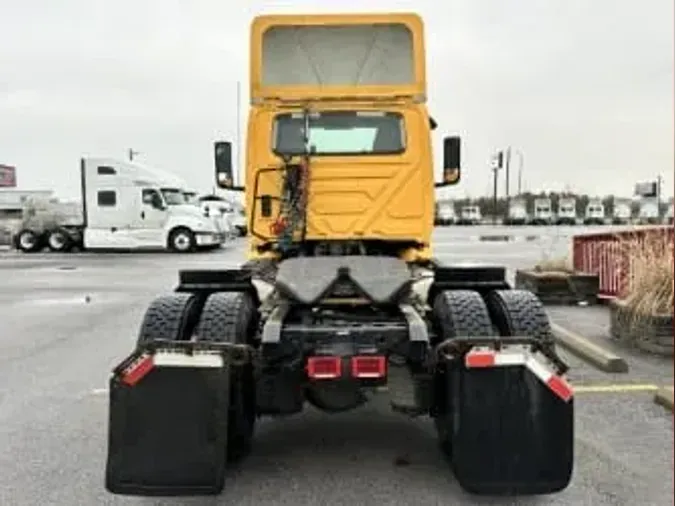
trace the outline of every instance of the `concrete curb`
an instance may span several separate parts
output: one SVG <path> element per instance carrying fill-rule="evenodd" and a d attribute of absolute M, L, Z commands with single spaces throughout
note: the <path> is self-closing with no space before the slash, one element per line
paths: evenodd
<path fill-rule="evenodd" d="M 598 346 L 587 339 L 566 329 L 558 324 L 551 322 L 551 328 L 555 339 L 558 344 L 573 354 L 604 372 L 611 373 L 628 373 L 629 369 L 627 362 L 622 358 Z"/>
<path fill-rule="evenodd" d="M 664 387 L 658 390 L 655 394 L 653 399 L 656 404 L 661 406 L 673 413 L 675 412 L 674 392 L 672 388 Z"/>

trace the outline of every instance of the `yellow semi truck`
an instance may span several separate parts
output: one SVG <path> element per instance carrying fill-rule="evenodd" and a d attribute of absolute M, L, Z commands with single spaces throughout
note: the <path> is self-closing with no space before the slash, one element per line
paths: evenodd
<path fill-rule="evenodd" d="M 531 292 L 510 289 L 503 267 L 448 266 L 433 258 L 434 188 L 460 182 L 460 138 L 451 135 L 442 140 L 443 168 L 441 182 L 434 179 L 431 132 L 438 126 L 428 112 L 423 22 L 417 14 L 260 15 L 252 21 L 250 44 L 250 103 L 246 141 L 244 186 L 234 186 L 231 142 L 215 142 L 216 182 L 223 189 L 245 191 L 248 232 L 247 261 L 238 269 L 180 271 L 177 290 L 154 300 L 145 313 L 135 348 L 114 370 L 110 379 L 110 413 L 106 487 L 112 493 L 139 495 L 193 495 L 221 493 L 229 466 L 250 452 L 257 418 L 290 416 L 301 412 L 307 403 L 328 413 L 349 410 L 366 403 L 371 395 L 388 395 L 392 409 L 407 417 L 427 416 L 434 422 L 440 445 L 463 489 L 478 494 L 542 494 L 563 490 L 570 481 L 573 464 L 573 392 L 565 377 L 567 367 L 557 356 L 545 308 Z"/>

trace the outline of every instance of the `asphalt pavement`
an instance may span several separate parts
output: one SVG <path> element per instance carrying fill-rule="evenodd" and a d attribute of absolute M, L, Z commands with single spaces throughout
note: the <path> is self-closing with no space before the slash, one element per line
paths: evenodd
<path fill-rule="evenodd" d="M 406 505 L 491 504 L 508 505 L 667 505 L 673 503 L 673 415 L 652 402 L 653 391 L 621 389 L 622 384 L 658 381 L 659 368 L 650 364 L 649 376 L 607 375 L 570 356 L 572 382 L 586 388 L 576 398 L 576 465 L 571 486 L 557 495 L 524 499 L 481 499 L 463 494 L 438 449 L 432 425 L 428 419 L 411 420 L 391 412 L 382 398 L 349 414 L 327 415 L 308 408 L 303 414 L 283 420 L 264 420 L 259 424 L 253 454 L 229 477 L 224 495 L 214 498 L 178 499 L 133 498 L 109 495 L 103 487 L 107 428 L 107 382 L 109 371 L 133 346 L 143 312 L 152 298 L 175 288 L 179 268 L 236 266 L 243 261 L 244 241 L 238 241 L 216 252 L 187 255 L 157 254 L 21 254 L 0 251 L 0 504 L 9 506 L 172 505 Z M 569 253 L 569 236 L 580 229 L 507 228 L 477 227 L 448 227 L 436 231 L 436 256 L 449 263 L 469 262 L 506 265 L 510 270 L 527 267 L 546 257 L 558 257 Z M 508 242 L 478 242 L 477 235 L 506 233 L 518 238 Z M 556 322 L 575 317 L 574 309 L 555 308 Z M 672 383 L 672 373 L 664 373 L 664 381 Z"/>

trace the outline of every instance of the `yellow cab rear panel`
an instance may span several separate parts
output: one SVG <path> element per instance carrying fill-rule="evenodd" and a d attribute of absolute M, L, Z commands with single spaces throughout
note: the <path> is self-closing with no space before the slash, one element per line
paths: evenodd
<path fill-rule="evenodd" d="M 282 154 L 302 156 L 297 134 L 305 123 L 309 126 L 308 141 L 313 150 L 309 160 L 309 181 L 305 240 L 370 240 L 418 243 L 420 250 L 428 249 L 433 223 L 434 201 L 429 119 L 425 103 L 426 88 L 423 26 L 420 18 L 413 14 L 262 16 L 254 19 L 251 30 L 250 85 L 251 107 L 249 113 L 246 154 L 247 212 L 249 216 L 251 240 L 250 256 L 258 256 L 259 246 L 275 239 L 273 227 L 279 213 L 279 199 L 284 175 Z"/>

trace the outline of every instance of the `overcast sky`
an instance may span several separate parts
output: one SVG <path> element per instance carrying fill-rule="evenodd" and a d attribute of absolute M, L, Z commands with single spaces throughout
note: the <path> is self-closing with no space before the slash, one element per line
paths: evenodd
<path fill-rule="evenodd" d="M 449 191 L 449 196 L 484 195 L 492 190 L 488 162 L 494 150 L 510 145 L 524 154 L 524 188 L 531 190 L 568 188 L 600 194 L 616 193 L 630 195 L 634 182 L 664 175 L 666 195 L 673 194 L 674 131 L 673 126 L 673 0 L 416 0 L 412 1 L 368 0 L 369 10 L 415 10 L 423 16 L 426 26 L 430 110 L 440 124 L 435 136 L 437 147 L 443 134 L 460 133 L 464 140 L 463 183 Z M 351 0 L 248 1 L 245 9 L 223 0 L 0 0 L 0 163 L 15 165 L 21 189 L 55 189 L 60 196 L 71 198 L 78 195 L 77 163 L 81 155 L 124 157 L 129 146 L 141 152 L 139 160 L 176 172 L 204 191 L 213 186 L 212 141 L 218 138 L 234 139 L 236 130 L 236 80 L 247 82 L 248 30 L 251 17 L 259 13 L 344 11 L 359 10 L 366 2 Z M 519 159 L 514 156 L 513 192 Z"/>

